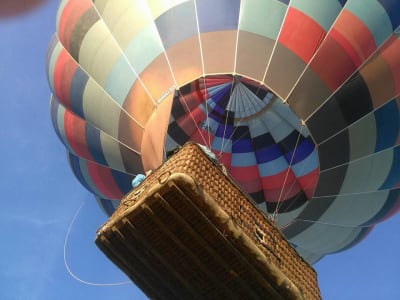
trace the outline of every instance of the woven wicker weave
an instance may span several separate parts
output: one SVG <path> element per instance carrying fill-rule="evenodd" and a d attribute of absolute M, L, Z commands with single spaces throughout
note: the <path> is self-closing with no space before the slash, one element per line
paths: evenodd
<path fill-rule="evenodd" d="M 149 175 L 143 183 L 124 197 L 118 209 L 110 219 L 98 232 L 96 243 L 148 296 L 158 299 L 176 299 L 177 295 L 172 291 L 179 289 L 183 299 L 193 299 L 193 286 L 190 282 L 196 282 L 197 288 L 202 288 L 194 293 L 215 299 L 231 297 L 257 299 L 261 292 L 268 299 L 293 299 L 299 297 L 298 290 L 303 299 L 321 299 L 315 272 L 310 265 L 301 258 L 279 231 L 257 208 L 252 201 L 229 176 L 224 175 L 220 166 L 208 158 L 196 144 L 188 143 L 159 168 Z M 253 256 L 253 265 L 246 274 L 228 276 L 225 282 L 219 282 L 216 286 L 230 286 L 218 296 L 217 291 L 205 291 L 213 286 L 210 282 L 214 274 L 223 274 L 223 270 L 207 270 L 203 262 L 209 260 L 212 268 L 221 268 L 227 263 L 217 258 L 222 254 L 233 265 L 229 266 L 230 270 L 243 273 L 247 263 L 237 255 L 229 260 L 229 256 L 237 252 L 237 248 L 242 248 L 244 255 Z M 209 204 L 196 203 L 197 207 L 204 210 L 214 210 L 214 217 L 211 217 L 211 225 L 200 218 L 202 214 L 176 201 L 191 193 L 191 198 L 201 198 Z M 203 261 L 197 265 L 205 270 L 197 274 L 208 274 L 206 281 L 196 277 L 197 272 L 184 269 L 188 261 Z M 269 284 L 259 279 L 252 269 L 264 266 L 269 269 L 264 275 L 276 286 L 262 287 Z M 240 242 L 228 241 L 216 236 L 223 230 L 231 230 L 230 235 L 241 235 Z M 167 221 L 180 213 L 190 216 L 189 220 L 184 221 L 187 226 L 179 226 Z M 182 252 L 177 255 L 178 249 L 171 247 L 171 243 L 182 249 L 186 243 L 192 245 L 197 243 L 197 247 L 192 247 L 189 254 Z M 198 249 L 221 243 L 216 249 L 222 253 L 208 249 L 210 258 Z M 250 283 L 246 292 L 246 285 L 236 284 L 239 277 L 243 279 L 253 277 L 254 283 Z M 195 228 L 201 233 L 201 239 L 194 239 L 192 229 L 182 229 L 186 227 Z M 174 288 L 174 282 L 169 282 L 163 277 L 174 276 L 181 282 Z M 200 191 L 193 191 L 193 188 L 184 188 L 191 179 Z M 179 179 L 171 180 L 177 172 L 189 178 L 184 180 Z M 158 258 L 165 262 L 164 266 L 151 264 Z M 145 199 L 156 186 L 158 190 L 153 192 L 150 200 Z M 176 236 L 188 240 L 178 240 L 169 232 L 177 232 Z M 148 250 L 157 248 L 162 254 Z M 168 267 L 173 260 L 181 260 Z M 180 187 L 176 184 L 181 181 L 185 183 Z M 191 290 L 192 294 L 185 294 L 185 290 Z M 231 252 L 223 250 L 232 246 Z M 149 280 L 155 276 L 159 276 L 157 280 Z M 167 235 L 174 243 L 168 242 Z M 233 225 L 228 227 L 228 219 Z M 236 276 L 235 285 L 231 281 Z M 213 212 L 203 213 L 212 216 Z M 218 260 L 219 265 L 211 263 Z M 221 281 L 221 277 L 212 279 Z M 169 231 L 162 231 L 169 226 Z M 162 188 L 168 184 L 167 190 Z M 161 296 L 157 291 L 163 291 Z M 200 193 L 202 197 L 195 196 Z"/>

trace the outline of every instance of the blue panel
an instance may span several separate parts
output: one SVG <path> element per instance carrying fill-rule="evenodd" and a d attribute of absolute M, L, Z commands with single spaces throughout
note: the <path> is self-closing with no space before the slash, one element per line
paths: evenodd
<path fill-rule="evenodd" d="M 309 154 L 313 151 L 315 147 L 313 143 L 308 139 L 300 140 L 299 143 L 296 148 L 289 152 L 285 154 L 285 157 L 288 162 L 291 162 L 292 165 L 296 164 L 304 159 L 309 156 Z M 294 152 L 294 157 L 293 155 Z"/>
<path fill-rule="evenodd" d="M 94 194 L 98 194 L 93 190 L 87 182 L 83 175 L 80 167 L 80 163 L 79 158 L 71 153 L 68 153 L 68 157 L 70 166 L 74 174 L 81 184 L 89 191 Z"/>
<path fill-rule="evenodd" d="M 297 130 L 293 130 L 291 133 L 278 143 L 279 146 L 283 153 L 290 153 L 296 147 L 296 143 L 301 142 L 301 139 L 305 139 L 304 138 L 302 135 L 299 140 L 299 133 Z"/>
<path fill-rule="evenodd" d="M 281 2 L 287 5 L 289 4 L 290 0 L 278 0 Z"/>
<path fill-rule="evenodd" d="M 98 197 L 96 197 L 96 199 L 99 205 L 104 211 L 108 216 L 110 216 L 114 213 L 115 209 L 114 205 L 113 204 L 112 200 L 105 199 Z"/>
<path fill-rule="evenodd" d="M 400 22 L 400 1 L 396 0 L 379 0 L 380 4 L 383 6 L 391 21 L 393 29 L 394 30 L 399 26 Z"/>
<path fill-rule="evenodd" d="M 131 183 L 134 176 L 115 170 L 111 169 L 112 175 L 121 192 L 124 194 L 128 193 L 132 188 L 132 187 Z"/>
<path fill-rule="evenodd" d="M 234 129 L 233 127 L 227 124 L 226 126 L 222 124 L 218 127 L 218 128 L 215 134 L 215 136 L 227 139 L 230 139 L 233 133 Z"/>
<path fill-rule="evenodd" d="M 83 105 L 83 95 L 86 84 L 88 80 L 88 77 L 86 73 L 85 73 L 78 67 L 76 70 L 72 79 L 70 93 L 71 104 L 73 112 L 82 118 L 84 118 Z"/>
<path fill-rule="evenodd" d="M 388 175 L 385 181 L 380 188 L 380 190 L 391 189 L 398 186 L 400 182 L 400 146 L 396 146 L 398 147 L 393 148 L 393 157 L 391 170 L 390 170 Z"/>
<path fill-rule="evenodd" d="M 235 127 L 232 137 L 233 143 L 244 141 L 242 142 L 248 144 L 252 147 L 248 149 L 250 150 L 248 151 L 239 151 L 242 152 L 253 152 L 253 150 L 250 133 L 248 127 L 246 126 L 237 126 L 239 127 Z"/>
<path fill-rule="evenodd" d="M 104 166 L 108 166 L 107 162 L 104 156 L 101 143 L 100 135 L 100 131 L 96 128 L 87 123 L 85 123 L 85 137 L 86 143 L 92 156 L 97 163 Z"/>
<path fill-rule="evenodd" d="M 275 145 L 275 142 L 273 138 L 269 132 L 264 134 L 253 138 L 254 148 L 257 150 L 259 150 Z"/>
<path fill-rule="evenodd" d="M 287 169 L 288 165 L 285 159 L 281 156 L 275 160 L 260 164 L 261 163 L 258 164 L 260 176 L 263 177 L 272 176 L 277 174 Z"/>
<path fill-rule="evenodd" d="M 281 156 L 281 152 L 278 146 L 276 144 L 266 148 L 256 151 L 256 156 L 258 164 L 259 163 L 263 163 L 271 161 L 276 159 Z"/>
<path fill-rule="evenodd" d="M 342 7 L 346 4 L 347 0 L 338 0 L 338 1 Z"/>
<path fill-rule="evenodd" d="M 374 113 L 376 121 L 377 133 L 377 139 L 376 143 L 375 152 L 377 152 L 395 146 L 399 133 L 399 127 L 400 123 L 399 117 L 399 113 L 396 100 L 392 100 L 383 106 Z"/>
<path fill-rule="evenodd" d="M 196 1 L 200 32 L 202 33 L 207 32 L 219 31 L 228 30 L 237 30 L 238 26 L 239 15 L 240 5 L 240 0 L 221 0 L 217 1 L 213 0 L 198 0 Z"/>
<path fill-rule="evenodd" d="M 166 50 L 172 46 L 190 37 L 198 34 L 198 33 L 195 15 L 195 8 L 192 2 L 185 2 L 182 4 L 174 7 L 167 11 L 155 20 L 156 25 L 162 41 Z"/>
<path fill-rule="evenodd" d="M 317 169 L 318 169 L 319 165 L 318 158 L 316 151 L 311 153 L 308 157 L 302 160 L 296 164 L 292 164 L 291 168 L 297 177 L 300 177 L 305 175 Z"/>
<path fill-rule="evenodd" d="M 232 151 L 232 153 L 231 166 L 236 167 L 246 167 L 258 165 L 255 158 L 254 153 L 250 152 L 246 153 L 239 153 L 235 151 Z"/>

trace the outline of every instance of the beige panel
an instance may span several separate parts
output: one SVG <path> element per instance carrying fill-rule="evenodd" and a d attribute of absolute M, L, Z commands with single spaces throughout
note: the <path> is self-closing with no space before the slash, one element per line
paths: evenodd
<path fill-rule="evenodd" d="M 79 52 L 79 63 L 88 74 L 97 81 L 100 85 L 104 87 L 112 68 L 121 55 L 121 50 L 103 22 L 99 21 L 89 30 L 82 42 Z"/>
<path fill-rule="evenodd" d="M 236 39 L 237 31 L 232 30 L 228 31 L 210 32 L 201 34 L 201 40 L 203 52 L 205 71 L 206 74 L 222 74 L 235 72 L 234 71 L 235 51 L 236 47 Z"/>
<path fill-rule="evenodd" d="M 289 93 L 293 87 L 296 83 L 306 66 L 303 60 L 291 51 L 285 47 L 279 44 L 278 43 L 275 49 L 269 66 L 267 72 L 265 80 L 265 84 L 279 96 L 283 99 L 287 98 Z"/>
<path fill-rule="evenodd" d="M 144 170 L 154 169 L 161 165 L 163 160 L 163 153 L 167 131 L 173 100 L 173 93 L 171 93 L 157 108 L 151 116 L 146 126 L 143 136 L 142 145 L 141 144 L 142 159 Z"/>
<path fill-rule="evenodd" d="M 360 71 L 360 73 L 367 85 L 372 99 L 374 108 L 376 108 L 380 106 L 395 96 L 395 89 L 392 75 L 391 70 L 388 66 L 385 60 L 380 56 L 376 56 L 373 60 L 364 66 Z"/>
<path fill-rule="evenodd" d="M 170 48 L 166 51 L 168 58 L 171 64 L 174 76 L 178 86 L 181 86 L 198 78 L 202 76 L 203 72 L 202 68 L 200 46 L 198 36 L 196 36 L 185 40 L 174 46 Z"/>
<path fill-rule="evenodd" d="M 139 126 L 139 125 L 132 121 L 132 119 L 124 113 L 121 113 L 119 120 L 119 131 L 118 140 L 129 148 L 130 148 L 136 151 L 136 152 L 140 152 L 141 144 L 143 133 L 143 128 Z"/>
<path fill-rule="evenodd" d="M 240 74 L 249 78 L 259 81 L 263 81 L 263 79 L 269 58 L 272 52 L 273 47 L 275 42 L 272 40 L 263 36 L 252 33 L 245 31 L 240 31 L 238 41 L 237 56 L 236 61 L 236 73 Z"/>
<path fill-rule="evenodd" d="M 140 5 L 137 0 L 135 5 L 129 0 L 113 0 L 113 6 L 110 5 L 110 9 L 107 9 L 102 16 L 104 20 L 108 25 L 114 36 L 121 46 L 122 49 L 125 49 L 135 36 L 149 24 L 153 22 L 152 17 L 145 4 L 143 3 Z"/>
<path fill-rule="evenodd" d="M 121 112 L 121 108 L 93 79 L 89 78 L 84 90 L 83 99 L 83 109 L 86 121 L 113 137 L 116 138 L 118 137 L 118 122 L 119 116 Z"/>

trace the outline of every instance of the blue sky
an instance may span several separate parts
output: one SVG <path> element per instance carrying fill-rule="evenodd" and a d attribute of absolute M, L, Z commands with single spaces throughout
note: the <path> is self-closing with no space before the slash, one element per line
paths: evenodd
<path fill-rule="evenodd" d="M 75 179 L 68 167 L 64 148 L 57 138 L 51 126 L 49 114 L 49 99 L 50 93 L 45 72 L 45 57 L 48 43 L 55 29 L 55 19 L 58 0 L 48 0 L 44 5 L 26 14 L 0 20 L 0 34 L 2 42 L 0 49 L 0 85 L 2 93 L 0 116 L 0 135 L 1 141 L 0 156 L 2 160 L 1 174 L 2 208 L 0 212 L 0 235 L 2 239 L 0 247 L 0 299 L 38 299 L 42 300 L 53 299 L 147 299 L 132 283 L 113 286 L 100 285 L 127 282 L 127 278 L 107 260 L 94 244 L 96 229 L 107 219 L 96 205 L 94 199 Z M 397 255 L 400 249 L 400 214 L 382 224 L 378 225 L 366 240 L 348 251 L 326 257 L 315 265 L 324 299 L 400 299 L 399 275 L 400 261 Z M 64 247 L 68 264 L 73 273 L 82 280 L 98 284 L 98 286 L 81 283 L 69 274 L 64 264 Z M 76 222 L 71 222 L 77 212 Z"/>

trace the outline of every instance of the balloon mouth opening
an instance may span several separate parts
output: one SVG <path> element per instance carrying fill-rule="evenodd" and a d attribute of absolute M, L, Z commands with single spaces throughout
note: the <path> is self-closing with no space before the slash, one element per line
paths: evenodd
<path fill-rule="evenodd" d="M 305 124 L 284 101 L 263 84 L 243 76 L 232 74 L 219 74 L 200 77 L 176 89 L 174 93 L 170 123 L 168 127 L 167 136 L 166 150 L 171 150 L 177 145 L 181 145 L 190 140 L 206 146 L 213 151 L 220 162 L 259 205 L 267 213 L 292 211 L 304 205 L 313 196 L 319 176 L 319 165 L 316 147 Z"/>

